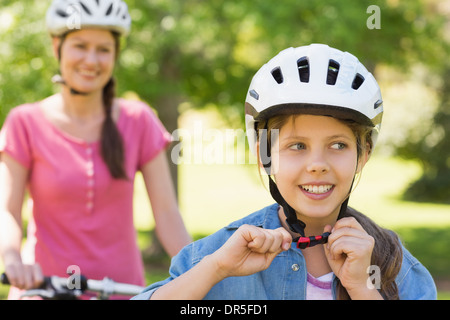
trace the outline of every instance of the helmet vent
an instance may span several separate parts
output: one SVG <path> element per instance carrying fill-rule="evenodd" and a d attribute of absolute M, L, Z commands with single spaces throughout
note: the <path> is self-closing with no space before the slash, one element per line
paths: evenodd
<path fill-rule="evenodd" d="M 352 88 L 355 90 L 359 89 L 359 88 L 363 83 L 365 79 L 364 78 L 361 74 L 357 73 L 355 76 L 355 77 L 352 84 Z"/>
<path fill-rule="evenodd" d="M 57 10 L 56 12 L 60 17 L 67 18 L 69 15 L 65 12 L 62 10 Z"/>
<path fill-rule="evenodd" d="M 334 60 L 330 59 L 329 62 L 328 68 L 327 79 L 326 83 L 329 85 L 335 85 L 337 78 L 339 72 L 340 64 Z"/>
<path fill-rule="evenodd" d="M 283 80 L 283 75 L 281 71 L 280 67 L 276 67 L 278 68 L 273 69 L 271 73 L 276 82 L 279 84 L 283 83 L 284 79 Z"/>
<path fill-rule="evenodd" d="M 378 109 L 379 107 L 383 105 L 383 101 L 381 99 L 379 100 L 376 102 L 375 101 L 374 108 L 374 109 Z"/>
<path fill-rule="evenodd" d="M 108 9 L 106 13 L 106 16 L 109 16 L 111 14 L 113 7 L 113 5 L 112 2 Z"/>
<path fill-rule="evenodd" d="M 307 58 L 308 57 L 301 57 L 297 62 L 298 71 L 300 80 L 302 82 L 308 83 L 309 81 L 310 71 L 309 66 L 309 62 Z"/>
<path fill-rule="evenodd" d="M 84 2 L 79 1 L 81 2 L 79 2 L 84 11 L 89 15 L 93 15 L 92 14 L 88 8 L 82 3 Z"/>

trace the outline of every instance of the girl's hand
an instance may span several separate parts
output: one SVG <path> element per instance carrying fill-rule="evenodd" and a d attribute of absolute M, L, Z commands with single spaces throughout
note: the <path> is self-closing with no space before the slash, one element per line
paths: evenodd
<path fill-rule="evenodd" d="M 362 227 L 355 218 L 344 218 L 337 221 L 332 231 L 330 226 L 325 226 L 325 232 L 332 232 L 328 239 L 328 243 L 324 245 L 326 257 L 331 268 L 334 273 L 340 280 L 342 284 L 346 289 L 352 299 L 356 297 L 362 297 L 371 290 L 367 284 L 369 276 L 368 269 L 371 263 L 371 258 L 374 245 L 374 238 L 369 235 Z M 372 290 L 371 294 L 375 293 Z"/>
<path fill-rule="evenodd" d="M 213 253 L 205 257 L 197 264 L 192 268 L 174 279 L 154 292 L 151 299 L 177 299 L 181 300 L 192 299 L 203 299 L 208 293 L 214 285 L 228 277 L 250 275 L 268 268 L 275 257 L 281 252 L 290 249 L 292 238 L 288 232 L 283 228 L 272 230 L 264 229 L 249 225 L 244 225 L 237 229 L 234 233 L 220 248 Z"/>
<path fill-rule="evenodd" d="M 289 249 L 291 245 L 292 239 L 291 235 L 283 228 L 279 228 L 274 230 L 264 229 L 255 226 L 247 225 L 243 225 L 231 236 L 223 246 L 212 255 L 222 278 L 233 276 L 243 276 L 252 274 L 267 269 L 278 254 Z"/>

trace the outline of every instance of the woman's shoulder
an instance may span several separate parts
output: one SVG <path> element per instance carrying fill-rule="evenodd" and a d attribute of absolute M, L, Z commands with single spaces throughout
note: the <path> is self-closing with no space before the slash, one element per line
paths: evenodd
<path fill-rule="evenodd" d="M 126 117 L 133 118 L 138 118 L 143 116 L 144 115 L 152 115 L 155 113 L 154 112 L 150 106 L 150 105 L 143 101 L 131 99 L 117 98 L 116 100 L 118 105 L 120 109 L 120 113 Z"/>
<path fill-rule="evenodd" d="M 34 118 L 40 114 L 40 110 L 39 107 L 40 103 L 39 102 L 35 102 L 33 103 L 27 103 L 19 105 L 13 108 L 9 111 L 8 116 L 11 118 L 18 118 L 25 119 L 29 118 L 33 119 Z"/>
<path fill-rule="evenodd" d="M 11 131 L 19 130 L 25 132 L 31 131 L 35 131 L 42 127 L 44 121 L 42 121 L 43 114 L 40 108 L 40 102 L 36 102 L 34 103 L 28 103 L 16 106 L 9 111 L 5 120 L 4 127 L 9 127 Z"/>

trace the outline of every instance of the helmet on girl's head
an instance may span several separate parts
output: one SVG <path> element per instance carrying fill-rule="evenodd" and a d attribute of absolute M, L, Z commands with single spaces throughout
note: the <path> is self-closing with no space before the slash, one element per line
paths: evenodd
<path fill-rule="evenodd" d="M 256 138 L 255 125 L 258 121 L 266 120 L 274 115 L 285 114 L 307 114 L 332 116 L 341 119 L 349 119 L 373 127 L 372 134 L 373 147 L 375 145 L 380 127 L 383 112 L 382 99 L 379 87 L 374 77 L 352 54 L 338 50 L 322 44 L 310 44 L 312 45 L 283 50 L 260 69 L 253 78 L 246 99 L 245 114 L 246 126 L 250 149 L 255 153 Z"/>
<path fill-rule="evenodd" d="M 52 36 L 63 36 L 66 32 L 88 27 L 94 27 L 114 31 L 125 37 L 130 32 L 131 20 L 128 10 L 127 4 L 123 1 L 119 0 L 54 0 L 47 12 L 46 20 L 48 30 Z"/>

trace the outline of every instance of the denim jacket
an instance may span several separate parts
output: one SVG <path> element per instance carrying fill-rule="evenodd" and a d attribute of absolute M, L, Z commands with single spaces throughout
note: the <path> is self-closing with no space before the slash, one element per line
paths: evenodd
<path fill-rule="evenodd" d="M 305 260 L 300 249 L 293 243 L 290 249 L 279 254 L 273 261 L 268 269 L 248 276 L 227 278 L 218 283 L 210 290 L 205 299 L 218 300 L 244 300 L 248 299 L 257 300 L 279 300 L 306 299 L 307 273 Z M 173 258 L 169 272 L 170 278 L 151 285 L 132 299 L 149 299 L 155 290 L 182 274 L 194 266 L 206 256 L 212 254 L 225 243 L 237 228 L 244 224 L 249 224 L 268 229 L 275 229 L 281 227 L 278 215 L 278 204 L 273 204 L 229 225 L 213 234 L 190 244 L 180 251 L 178 255 Z M 425 267 L 403 247 L 403 260 L 401 269 L 396 280 L 398 286 L 400 299 L 408 300 L 425 299 L 436 299 L 437 295 L 435 284 L 430 274 Z M 336 299 L 337 278 L 333 276 L 332 295 Z"/>

